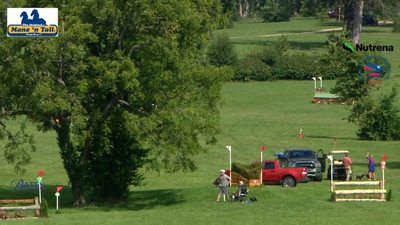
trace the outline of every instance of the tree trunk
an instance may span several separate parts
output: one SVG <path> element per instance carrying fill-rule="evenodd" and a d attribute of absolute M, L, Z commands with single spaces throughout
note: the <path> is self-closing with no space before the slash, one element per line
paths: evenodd
<path fill-rule="evenodd" d="M 57 134 L 58 144 L 60 148 L 61 157 L 63 161 L 64 167 L 66 171 L 70 181 L 72 192 L 74 199 L 74 206 L 80 207 L 84 207 L 86 204 L 84 196 L 84 177 L 83 179 L 84 174 L 81 172 L 85 171 L 83 165 L 79 162 L 79 158 L 75 155 L 79 154 L 76 150 L 74 146 L 71 142 L 70 135 L 70 126 L 69 121 L 65 121 L 64 119 L 60 119 L 60 128 L 55 128 Z"/>
<path fill-rule="evenodd" d="M 79 177 L 80 173 L 78 171 L 80 170 L 72 170 L 70 169 L 68 173 L 67 171 L 71 184 L 72 193 L 74 198 L 74 202 L 73 205 L 77 207 L 82 207 L 86 206 L 86 202 L 84 196 L 84 186 L 83 177 Z"/>
<path fill-rule="evenodd" d="M 246 18 L 249 17 L 250 11 L 250 5 L 249 0 L 245 0 L 245 10 L 243 16 L 244 17 Z"/>
<path fill-rule="evenodd" d="M 358 3 L 360 4 L 355 3 L 354 8 L 354 18 L 353 27 L 351 31 L 350 36 L 352 40 L 353 43 L 358 44 L 361 42 L 361 38 L 362 22 L 362 18 L 364 1 L 362 0 Z"/>
<path fill-rule="evenodd" d="M 241 0 L 238 0 L 238 13 L 241 18 L 243 18 L 243 13 Z"/>
<path fill-rule="evenodd" d="M 359 44 L 361 40 L 362 18 L 362 13 L 364 4 L 364 0 L 360 0 L 359 2 L 351 1 L 346 1 L 344 6 L 344 23 L 348 32 L 348 36 L 352 41 L 353 43 L 358 44 Z"/>

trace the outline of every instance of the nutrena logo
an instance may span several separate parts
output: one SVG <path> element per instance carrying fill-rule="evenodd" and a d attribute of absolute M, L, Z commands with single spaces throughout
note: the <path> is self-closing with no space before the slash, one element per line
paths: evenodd
<path fill-rule="evenodd" d="M 354 53 L 354 51 L 394 51 L 394 46 L 390 45 L 386 46 L 382 45 L 383 46 L 376 46 L 371 44 L 367 45 L 361 44 L 356 44 L 355 49 L 350 43 L 344 42 L 343 45 L 343 49 L 350 52 Z"/>

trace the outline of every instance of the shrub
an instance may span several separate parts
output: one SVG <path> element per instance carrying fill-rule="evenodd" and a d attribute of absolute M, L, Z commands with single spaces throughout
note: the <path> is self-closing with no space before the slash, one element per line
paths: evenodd
<path fill-rule="evenodd" d="M 261 163 L 257 163 L 246 165 L 239 163 L 236 162 L 232 163 L 232 171 L 233 171 L 239 174 L 245 178 L 248 179 L 259 179 L 260 175 L 261 167 Z"/>
<path fill-rule="evenodd" d="M 246 56 L 239 61 L 239 66 L 235 74 L 234 79 L 234 80 L 239 81 L 248 81 L 252 80 L 257 81 L 271 81 L 276 79 L 277 78 L 272 76 L 271 67 L 267 65 L 262 61 L 261 56 L 260 54 L 251 54 Z"/>
<path fill-rule="evenodd" d="M 379 98 L 378 101 L 375 100 L 370 97 L 365 97 L 356 103 L 352 109 L 349 117 L 351 122 L 355 122 L 359 127 L 357 132 L 357 136 L 362 140 L 380 140 L 385 141 L 396 140 L 400 140 L 400 117 L 399 113 L 400 111 L 395 104 L 397 100 L 397 91 L 396 87 L 393 87 L 392 92 Z"/>
<path fill-rule="evenodd" d="M 219 67 L 224 65 L 229 66 L 236 67 L 238 63 L 238 55 L 236 51 L 233 43 L 230 39 L 228 35 L 224 32 L 223 34 L 214 38 L 210 44 L 208 48 L 206 53 L 209 63 L 215 66 Z"/>
<path fill-rule="evenodd" d="M 48 217 L 48 205 L 47 201 L 43 198 L 40 205 L 40 217 Z"/>
<path fill-rule="evenodd" d="M 301 53 L 297 54 L 287 55 L 280 56 L 276 64 L 272 68 L 272 76 L 279 79 L 302 80 L 308 80 L 314 77 L 322 76 L 326 79 L 333 79 L 341 75 L 342 71 L 337 71 L 334 67 L 329 64 L 325 64 L 320 61 L 320 55 L 316 54 L 308 54 Z"/>
<path fill-rule="evenodd" d="M 289 0 L 282 0 L 280 1 L 269 1 L 264 8 L 263 8 L 261 13 L 260 13 L 262 21 L 265 22 L 287 22 L 291 20 L 289 19 L 293 16 L 294 12 L 293 2 Z"/>
<path fill-rule="evenodd" d="M 331 192 L 331 200 L 330 198 L 331 202 L 336 202 L 336 193 L 335 192 Z"/>
<path fill-rule="evenodd" d="M 397 33 L 399 33 L 400 31 L 400 16 L 397 16 L 396 20 L 395 18 L 393 29 L 392 27 L 392 32 Z"/>
<path fill-rule="evenodd" d="M 387 192 L 386 197 L 386 201 L 390 201 L 392 196 L 392 190 L 391 189 Z"/>

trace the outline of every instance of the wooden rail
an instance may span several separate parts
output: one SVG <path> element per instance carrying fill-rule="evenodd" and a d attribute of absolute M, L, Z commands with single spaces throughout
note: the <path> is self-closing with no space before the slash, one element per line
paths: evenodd
<path fill-rule="evenodd" d="M 35 216 L 39 216 L 40 214 L 40 207 L 38 199 L 38 197 L 33 198 L 35 199 L 20 199 L 4 200 L 0 200 L 0 203 L 4 204 L 8 204 L 27 203 L 32 203 L 35 205 L 27 206 L 20 206 L 4 207 L 0 207 L 0 210 L 9 211 L 28 210 L 35 210 Z"/>
<path fill-rule="evenodd" d="M 334 182 L 332 183 L 333 189 L 334 194 L 335 192 L 335 201 L 339 202 L 340 201 L 386 201 L 385 196 L 386 192 L 387 191 L 383 189 L 383 185 L 382 181 L 350 181 L 346 182 Z M 364 189 L 344 190 L 335 190 L 337 186 L 379 186 L 379 189 Z M 367 195 L 370 195 L 369 199 Z M 375 197 L 373 196 L 372 195 L 375 195 Z"/>

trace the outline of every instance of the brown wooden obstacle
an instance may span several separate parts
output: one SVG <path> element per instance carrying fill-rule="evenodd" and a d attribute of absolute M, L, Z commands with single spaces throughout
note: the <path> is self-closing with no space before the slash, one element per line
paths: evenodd
<path fill-rule="evenodd" d="M 233 171 L 231 171 L 231 182 L 232 184 L 236 184 L 238 185 L 240 181 L 242 181 L 246 184 L 250 181 L 239 174 Z"/>
<path fill-rule="evenodd" d="M 339 202 L 340 201 L 386 201 L 385 196 L 386 192 L 387 191 L 383 189 L 383 185 L 382 181 L 348 181 L 344 182 L 333 182 L 333 191 L 335 194 L 335 201 Z M 337 186 L 379 186 L 379 189 L 364 189 L 344 190 L 335 190 Z"/>
<path fill-rule="evenodd" d="M 40 214 L 40 207 L 38 199 L 38 197 L 33 198 L 35 199 L 18 199 L 4 200 L 0 200 L 0 204 L 11 204 L 28 203 L 32 203 L 35 205 L 25 206 L 20 206 L 4 207 L 0 207 L 0 210 L 9 211 L 29 210 L 35 210 L 35 216 L 39 216 Z"/>

